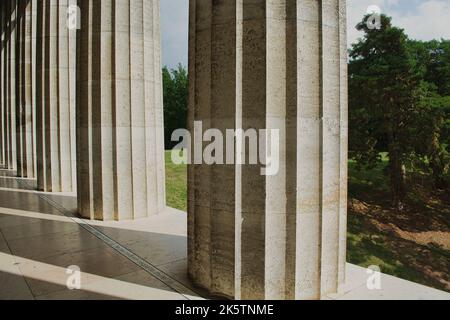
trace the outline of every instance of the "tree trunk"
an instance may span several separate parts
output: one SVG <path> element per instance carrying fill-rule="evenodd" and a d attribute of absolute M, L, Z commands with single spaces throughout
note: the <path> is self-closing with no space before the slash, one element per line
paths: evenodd
<path fill-rule="evenodd" d="M 392 199 L 392 203 L 396 211 L 400 212 L 404 210 L 404 200 L 406 195 L 405 184 L 406 171 L 405 166 L 402 162 L 399 153 L 393 148 L 389 154 L 390 162 L 389 166 L 390 174 L 391 193 Z"/>
<path fill-rule="evenodd" d="M 446 169 L 445 164 L 441 157 L 439 150 L 439 132 L 438 134 L 439 127 L 433 137 L 432 141 L 430 145 L 430 169 L 431 167 L 434 183 L 434 185 L 437 190 L 443 190 L 447 187 L 445 178 L 444 177 Z"/>
<path fill-rule="evenodd" d="M 434 156 L 430 158 L 430 165 L 432 172 L 434 183 L 436 190 L 443 190 L 447 188 L 447 182 L 444 177 L 445 168 L 439 156 Z"/>

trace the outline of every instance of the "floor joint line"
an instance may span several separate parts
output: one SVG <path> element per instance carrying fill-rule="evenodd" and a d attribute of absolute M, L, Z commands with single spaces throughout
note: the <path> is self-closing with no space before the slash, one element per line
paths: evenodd
<path fill-rule="evenodd" d="M 37 196 L 48 203 L 57 210 L 64 216 L 70 219 L 74 222 L 103 242 L 108 246 L 141 268 L 149 274 L 157 279 L 182 296 L 186 299 L 189 300 L 195 299 L 196 296 L 201 297 L 201 295 L 197 293 L 169 275 L 151 263 L 131 251 L 90 224 L 86 221 L 75 216 L 67 209 L 44 194 L 36 193 Z M 23 183 L 26 187 L 30 187 L 26 181 L 18 181 L 19 185 Z"/>

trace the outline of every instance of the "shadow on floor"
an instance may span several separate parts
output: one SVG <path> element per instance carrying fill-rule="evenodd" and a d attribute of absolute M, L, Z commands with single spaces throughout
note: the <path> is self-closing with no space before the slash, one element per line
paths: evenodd
<path fill-rule="evenodd" d="M 176 234 L 170 231 L 165 233 L 168 225 L 173 227 L 174 221 L 163 222 L 164 216 L 156 219 L 157 223 L 162 223 L 161 232 L 150 232 L 143 230 L 133 230 L 119 223 L 104 225 L 97 223 L 93 227 L 102 234 L 131 253 L 144 260 L 151 267 L 150 271 L 100 239 L 61 211 L 61 206 L 71 214 L 76 213 L 76 197 L 45 194 L 45 198 L 51 199 L 50 203 L 37 193 L 32 191 L 0 190 L 0 299 L 170 299 L 198 298 L 207 295 L 192 285 L 187 276 L 187 236 L 181 231 Z M 70 265 L 80 267 L 82 279 L 82 290 L 67 290 L 67 269 Z M 179 231 L 184 228 L 185 216 L 173 214 L 167 217 L 177 222 Z M 143 219 L 141 223 L 152 223 Z M 51 202 L 59 204 L 56 208 Z"/>

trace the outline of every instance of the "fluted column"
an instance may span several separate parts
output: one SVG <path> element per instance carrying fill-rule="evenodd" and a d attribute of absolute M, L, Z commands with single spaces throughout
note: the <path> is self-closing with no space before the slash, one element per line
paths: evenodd
<path fill-rule="evenodd" d="M 78 2 L 82 13 L 81 27 L 77 35 L 77 168 L 79 210 L 81 215 L 87 218 L 105 220 L 137 219 L 158 213 L 165 207 L 164 151 L 161 66 L 160 54 L 159 0 L 122 0 L 94 1 L 82 0 Z"/>
<path fill-rule="evenodd" d="M 37 48 L 36 59 L 37 63 L 36 76 L 36 124 L 37 136 L 36 140 L 37 148 L 37 173 L 38 189 L 51 192 L 69 192 L 74 190 L 73 171 L 73 164 L 72 143 L 71 134 L 74 123 L 71 122 L 71 114 L 76 106 L 71 105 L 70 74 L 70 43 L 69 30 L 66 25 L 68 0 L 51 0 L 49 1 L 38 1 L 37 16 Z"/>
<path fill-rule="evenodd" d="M 317 299 L 326 294 L 336 292 L 345 279 L 346 250 L 347 180 L 347 101 L 346 0 L 234 0 L 224 1 L 190 0 L 190 55 L 189 59 L 190 91 L 189 125 L 193 134 L 193 121 L 203 121 L 203 129 L 218 128 L 225 138 L 227 129 L 262 129 L 279 130 L 279 170 L 277 174 L 264 176 L 261 171 L 264 165 L 190 165 L 188 172 L 189 197 L 188 212 L 188 247 L 189 275 L 199 285 L 216 294 L 238 299 Z M 248 143 L 245 149 L 236 150 L 248 157 Z"/>
<path fill-rule="evenodd" d="M 2 126 L 2 149 L 4 167 L 13 171 L 16 167 L 16 99 L 17 94 L 16 77 L 17 72 L 16 65 L 16 20 L 17 8 L 15 0 L 2 1 L 3 44 L 2 51 Z"/>
<path fill-rule="evenodd" d="M 17 29 L 17 55 L 18 85 L 16 105 L 16 128 L 17 164 L 17 174 L 19 177 L 34 178 L 35 163 L 34 156 L 34 113 L 35 99 L 33 98 L 32 77 L 33 74 L 32 69 L 32 0 L 18 2 Z"/>

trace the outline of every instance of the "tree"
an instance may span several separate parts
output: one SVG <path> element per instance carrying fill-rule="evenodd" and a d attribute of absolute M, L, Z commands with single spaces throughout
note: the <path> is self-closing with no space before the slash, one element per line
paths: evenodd
<path fill-rule="evenodd" d="M 430 169 L 434 182 L 435 188 L 443 190 L 448 188 L 447 174 L 449 170 L 450 164 L 450 96 L 440 96 L 434 92 L 430 92 L 429 96 L 422 102 L 424 111 L 420 137 L 422 137 L 423 143 L 422 142 L 423 149 L 418 152 L 423 156 Z"/>
<path fill-rule="evenodd" d="M 437 41 L 437 40 L 427 42 L 417 41 L 410 41 L 410 45 L 411 49 L 424 72 L 424 77 L 426 92 L 425 96 L 421 103 L 423 108 L 422 117 L 418 139 L 420 139 L 422 148 L 418 148 L 418 154 L 424 158 L 424 162 L 428 165 L 434 180 L 435 189 L 445 189 L 449 186 L 446 178 L 450 165 L 450 55 L 450 41 L 446 40 Z"/>
<path fill-rule="evenodd" d="M 415 155 L 415 149 L 418 118 L 420 118 L 421 101 L 424 93 L 422 79 L 424 70 L 418 64 L 408 45 L 408 38 L 402 29 L 392 26 L 390 17 L 381 15 L 381 29 L 370 28 L 367 22 L 369 16 L 365 17 L 362 22 L 357 25 L 357 29 L 364 32 L 364 37 L 352 46 L 350 53 L 349 71 L 350 105 L 350 130 L 351 156 L 357 160 L 360 165 L 373 166 L 380 161 L 382 152 L 387 152 L 389 156 L 389 172 L 392 203 L 396 210 L 403 210 L 406 193 L 405 182 L 406 166 Z"/>
<path fill-rule="evenodd" d="M 188 91 L 189 93 L 188 84 L 188 75 L 185 67 L 179 64 L 177 68 L 169 70 L 166 66 L 163 69 L 163 81 L 164 103 L 164 115 L 165 137 L 165 145 L 166 149 L 172 148 L 177 142 L 171 142 L 171 136 L 174 130 L 179 129 L 186 129 L 187 125 Z"/>

